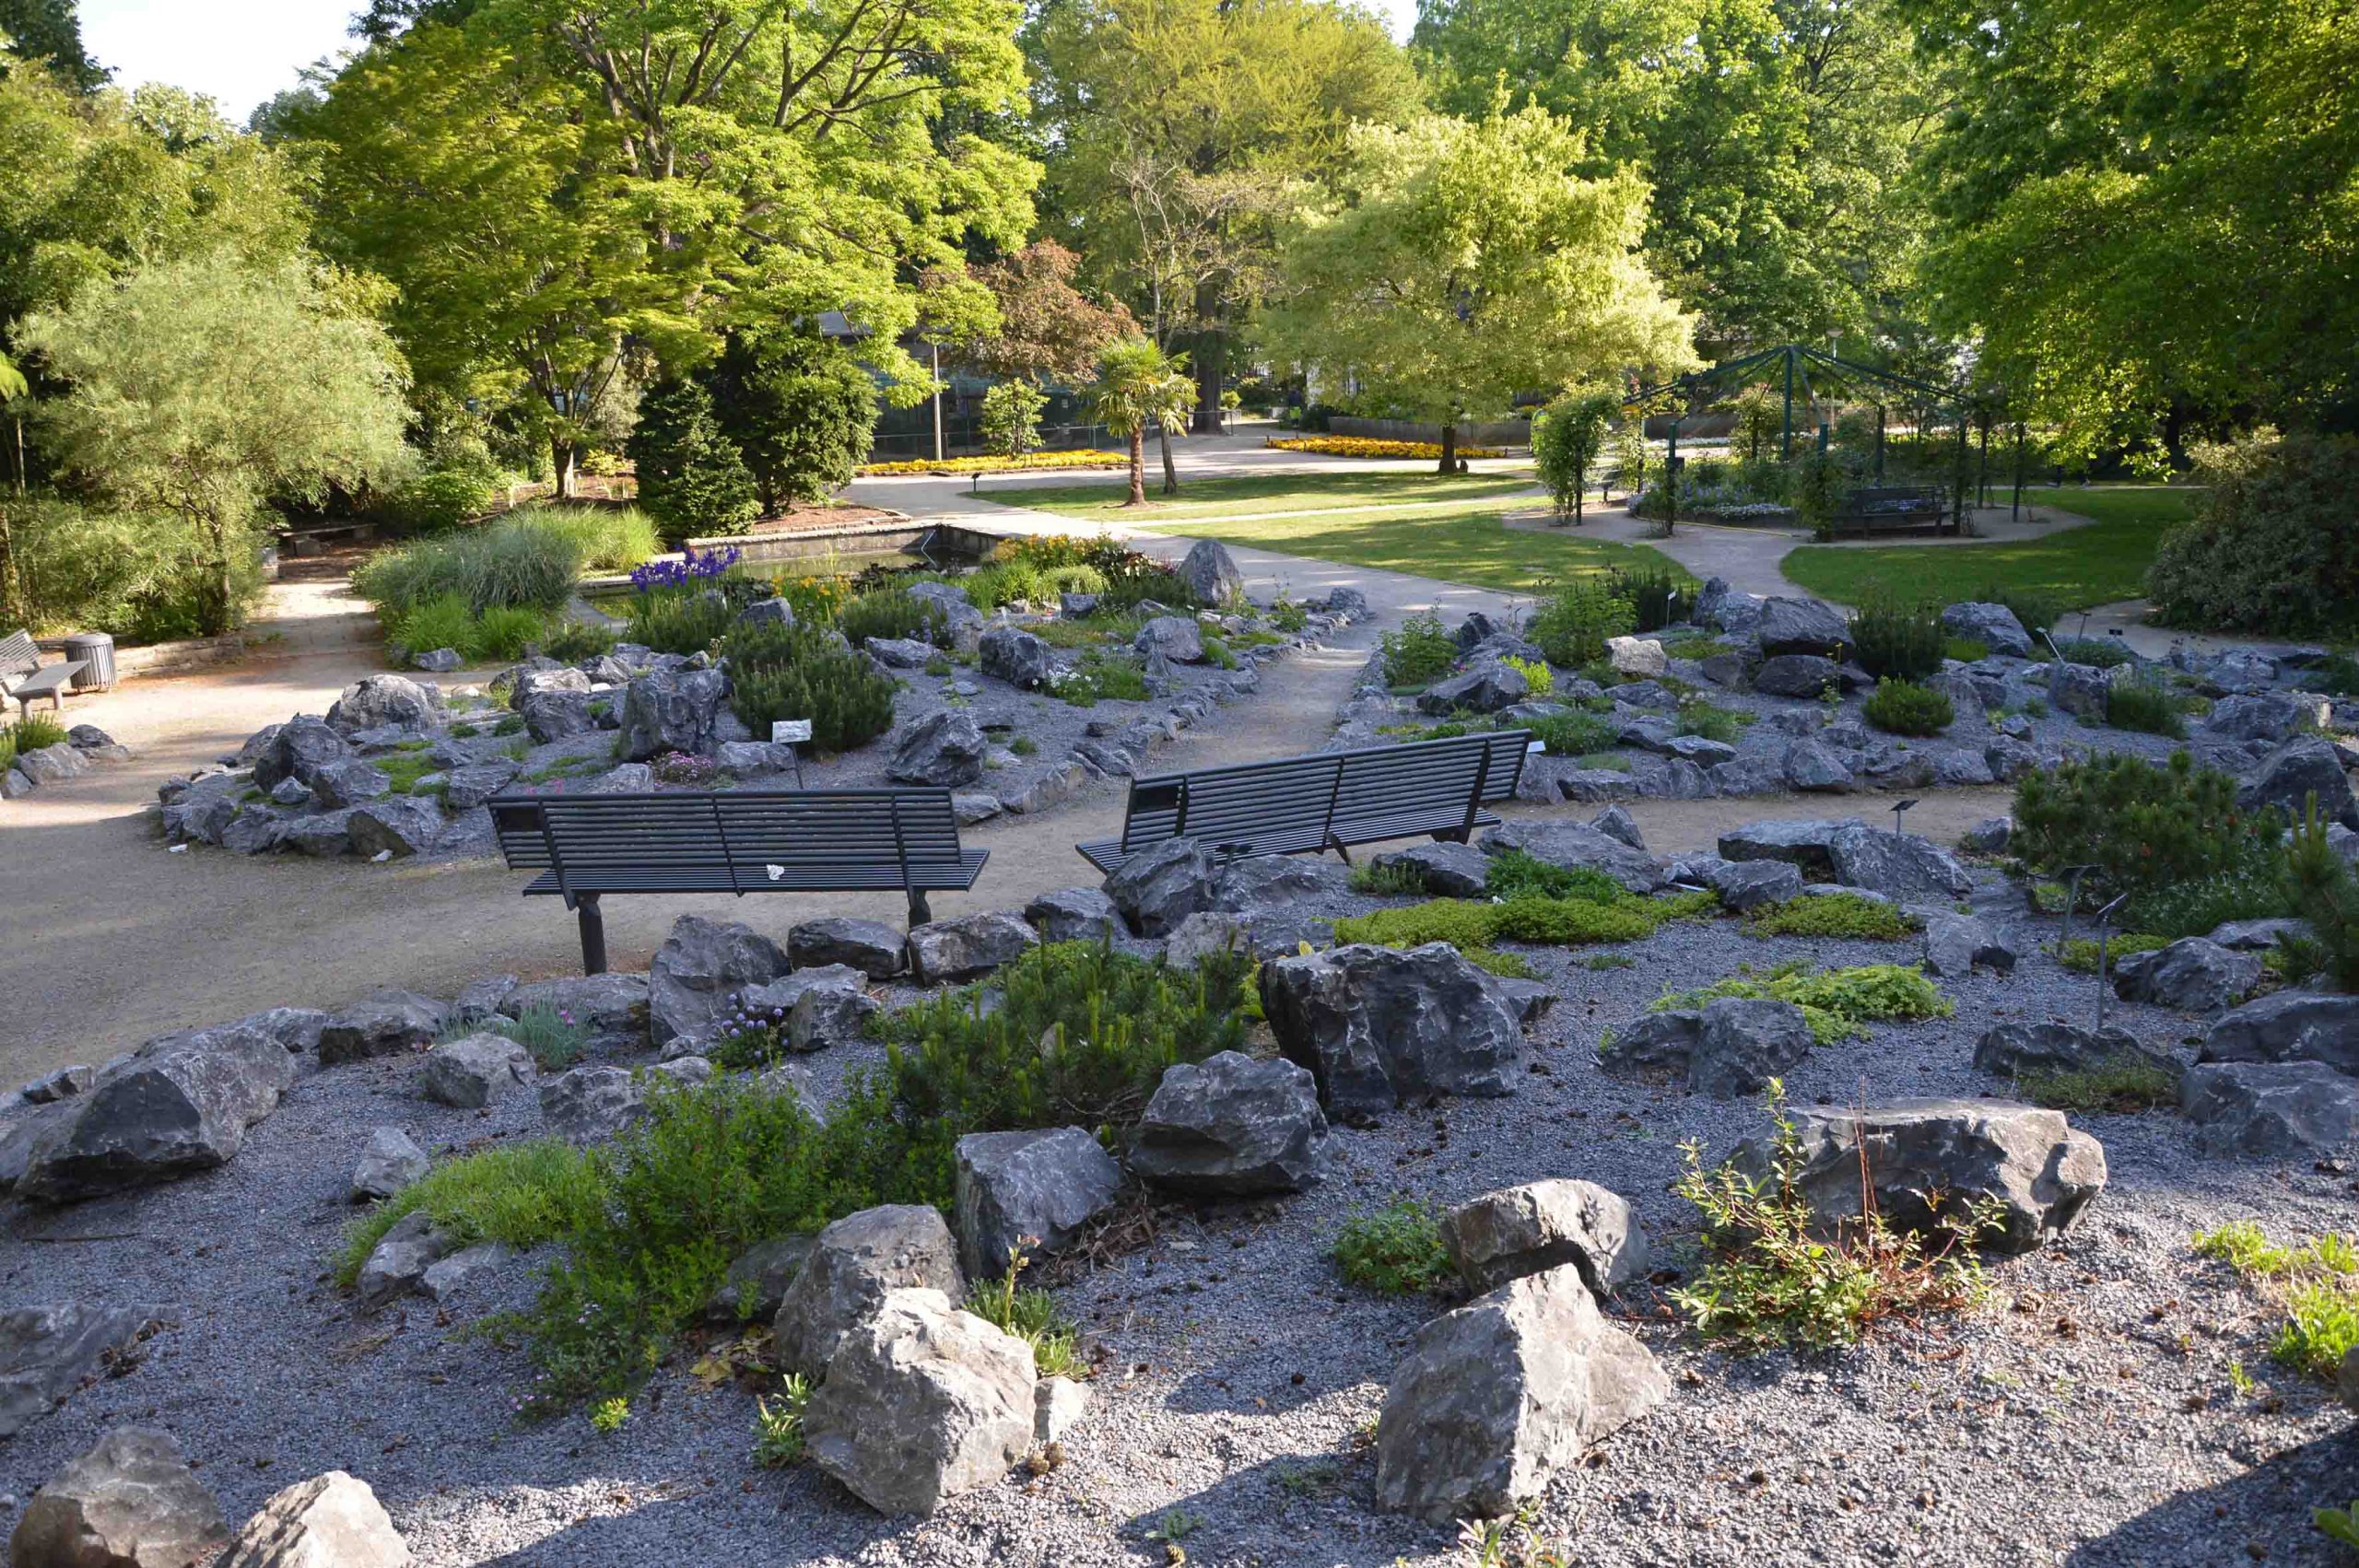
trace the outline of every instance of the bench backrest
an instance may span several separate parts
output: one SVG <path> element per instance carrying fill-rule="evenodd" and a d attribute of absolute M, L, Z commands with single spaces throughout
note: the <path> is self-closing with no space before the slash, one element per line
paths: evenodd
<path fill-rule="evenodd" d="M 571 875 L 601 871 L 782 866 L 791 870 L 888 866 L 912 872 L 960 864 L 959 825 L 946 788 L 792 791 L 622 793 L 593 796 L 499 796 L 488 802 L 496 837 L 511 868 L 555 870 L 561 883 Z"/>
<path fill-rule="evenodd" d="M 1530 743 L 1530 733 L 1519 730 L 1310 755 L 1133 779 L 1121 844 L 1125 855 L 1169 837 L 1197 838 L 1234 854 L 1283 853 L 1323 847 L 1331 836 L 1359 842 L 1388 823 L 1413 820 L 1441 822 L 1471 816 L 1480 804 L 1512 798 Z"/>
<path fill-rule="evenodd" d="M 39 649 L 28 632 L 20 630 L 0 638 L 0 678 L 30 673 L 40 667 Z"/>

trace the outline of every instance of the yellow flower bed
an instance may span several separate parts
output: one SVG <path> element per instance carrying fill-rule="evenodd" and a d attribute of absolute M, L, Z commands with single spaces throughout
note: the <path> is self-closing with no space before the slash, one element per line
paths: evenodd
<path fill-rule="evenodd" d="M 1038 470 L 1127 467 L 1128 459 L 1126 453 L 1099 450 L 1033 452 L 1016 460 L 1000 456 L 986 456 L 879 462 L 863 465 L 856 472 L 864 476 L 900 474 L 957 474 Z"/>
<path fill-rule="evenodd" d="M 1277 450 L 1357 458 L 1439 459 L 1442 448 L 1436 443 L 1327 435 L 1266 439 L 1266 447 Z M 1461 444 L 1454 449 L 1457 456 L 1467 459 L 1505 457 L 1505 449 Z"/>

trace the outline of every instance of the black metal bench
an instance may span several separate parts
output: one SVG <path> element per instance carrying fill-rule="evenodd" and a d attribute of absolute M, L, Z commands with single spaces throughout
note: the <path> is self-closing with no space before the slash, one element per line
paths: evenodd
<path fill-rule="evenodd" d="M 1108 874 L 1141 850 L 1172 837 L 1204 840 L 1222 858 L 1334 850 L 1348 863 L 1348 846 L 1422 836 L 1463 841 L 1475 829 L 1499 822 L 1484 806 L 1512 798 L 1532 738 L 1526 731 L 1510 731 L 1325 754 L 1133 779 L 1121 837 L 1084 843 L 1075 848 Z"/>
<path fill-rule="evenodd" d="M 1936 487 L 1899 486 L 1870 486 L 1852 490 L 1829 520 L 1829 531 L 1834 536 L 1887 533 L 1923 530 L 1938 533 L 1948 530 L 1950 521 L 1944 493 Z"/>
<path fill-rule="evenodd" d="M 497 796 L 487 802 L 498 843 L 511 869 L 538 871 L 524 895 L 561 896 L 579 918 L 585 974 L 604 972 L 606 963 L 600 899 L 605 894 L 724 892 L 729 894 L 898 890 L 906 894 L 911 924 L 929 921 L 928 891 L 972 887 L 990 851 L 962 848 L 950 791 L 942 788 L 786 791 L 625 793 L 590 796 Z"/>
<path fill-rule="evenodd" d="M 14 697 L 22 712 L 29 713 L 30 698 L 46 696 L 51 699 L 53 709 L 62 710 L 62 697 L 73 678 L 85 669 L 87 661 L 71 660 L 42 665 L 39 649 L 28 632 L 20 630 L 0 640 L 0 710 L 5 708 L 5 699 Z"/>

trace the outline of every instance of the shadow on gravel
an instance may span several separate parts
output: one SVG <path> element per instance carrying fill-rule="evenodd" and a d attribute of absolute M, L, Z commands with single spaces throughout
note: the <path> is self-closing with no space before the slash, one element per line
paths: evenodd
<path fill-rule="evenodd" d="M 2326 1567 L 2350 1562 L 2347 1553 L 2315 1529 L 2310 1515 L 2317 1506 L 2348 1507 L 2359 1494 L 2359 1427 L 2347 1429 L 2286 1451 L 2231 1480 L 2173 1496 L 2065 1557 L 2070 1568 L 2154 1568 L 2163 1564 L 2224 1564 L 2250 1562 Z"/>
<path fill-rule="evenodd" d="M 1280 1456 L 1234 1469 L 1209 1487 L 1129 1519 L 1120 1536 L 1152 1551 L 1168 1542 L 1183 1545 L 1191 1562 L 1316 1562 L 1334 1568 L 1388 1568 L 1404 1557 L 1446 1551 L 1458 1537 L 1455 1526 L 1432 1526 L 1410 1516 L 1376 1514 L 1373 1510 L 1374 1454 L 1353 1456 L 1332 1450 Z"/>

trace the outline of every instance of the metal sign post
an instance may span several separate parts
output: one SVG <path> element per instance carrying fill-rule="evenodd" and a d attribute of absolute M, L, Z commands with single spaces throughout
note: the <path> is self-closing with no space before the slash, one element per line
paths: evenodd
<path fill-rule="evenodd" d="M 1906 812 L 1919 803 L 1919 799 L 1909 798 L 1897 801 L 1890 807 L 1895 818 L 1894 833 L 1895 837 L 1906 837 L 1903 815 Z"/>

